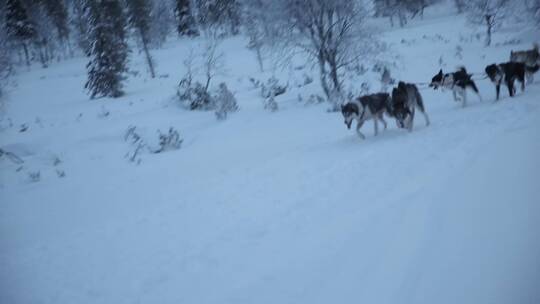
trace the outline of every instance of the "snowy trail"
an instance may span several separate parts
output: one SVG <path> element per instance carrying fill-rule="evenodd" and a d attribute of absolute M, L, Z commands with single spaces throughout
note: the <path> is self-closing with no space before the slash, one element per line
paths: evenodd
<path fill-rule="evenodd" d="M 368 138 L 363 141 L 345 128 L 339 113 L 325 113 L 325 105 L 305 107 L 287 101 L 278 113 L 264 112 L 255 91 L 249 91 L 245 78 L 257 68 L 253 65 L 228 77 L 234 83 L 242 110 L 222 123 L 216 122 L 212 113 L 193 113 L 180 110 L 168 101 L 180 73 L 177 53 L 185 54 L 186 48 L 175 46 L 155 53 L 159 70 L 171 76 L 151 82 L 139 78 L 129 81 L 128 96 L 119 100 L 89 102 L 80 88 L 84 82 L 83 60 L 73 60 L 52 68 L 20 74 L 18 88 L 13 90 L 6 111 L 17 126 L 1 130 L 2 145 L 20 150 L 28 149 L 27 166 L 42 170 L 43 180 L 31 184 L 8 163 L 0 162 L 0 303 L 456 303 L 538 303 L 540 299 L 540 203 L 540 160 L 540 85 L 537 81 L 513 99 L 506 97 L 493 104 L 494 89 L 487 81 L 478 82 L 484 102 L 470 96 L 469 107 L 463 109 L 451 100 L 450 92 L 421 90 L 433 125 L 426 127 L 420 115 L 411 134 L 397 129 L 391 120 L 388 129 L 374 138 L 371 121 L 362 129 Z M 384 37 L 401 57 L 403 68 L 396 77 L 426 82 L 437 72 L 439 55 L 443 53 L 449 71 L 462 62 L 475 72 L 492 61 L 505 61 L 510 45 L 486 50 L 475 44 L 464 44 L 463 60 L 452 57 L 460 26 L 446 32 L 452 42 L 435 42 L 421 38 L 453 28 L 455 17 L 427 19 L 406 29 L 386 31 Z M 136 125 L 145 136 L 155 136 L 155 130 L 174 126 L 186 136 L 182 150 L 156 155 L 145 155 L 139 167 L 129 163 L 123 157 L 129 146 L 121 139 L 128 125 Z M 224 46 L 233 50 L 230 61 L 243 64 L 252 54 L 234 45 L 235 39 Z M 57 180 L 50 164 L 55 154 L 60 154 L 67 177 Z M 401 45 L 402 37 L 419 40 L 414 45 Z M 18 125 L 28 122 L 31 130 L 19 134 Z M 109 117 L 99 118 L 103 106 L 111 113 Z M 33 121 L 40 116 L 43 128 Z"/>

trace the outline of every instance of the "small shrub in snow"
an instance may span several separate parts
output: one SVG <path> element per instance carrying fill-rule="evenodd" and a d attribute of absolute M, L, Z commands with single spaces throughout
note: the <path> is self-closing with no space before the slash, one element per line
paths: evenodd
<path fill-rule="evenodd" d="M 172 127 L 170 127 L 168 133 L 164 134 L 159 131 L 158 130 L 159 136 L 159 146 L 160 146 L 156 151 L 155 149 L 154 153 L 160 153 L 165 151 L 176 150 L 180 149 L 183 139 L 180 138 L 179 132 Z"/>
<path fill-rule="evenodd" d="M 124 135 L 124 141 L 128 141 L 133 144 L 134 144 L 141 140 L 141 139 L 140 135 L 136 132 L 136 126 L 129 126 Z"/>
<path fill-rule="evenodd" d="M 65 176 L 66 175 L 64 170 L 58 170 L 57 168 L 56 173 L 59 179 L 60 178 L 64 178 Z"/>
<path fill-rule="evenodd" d="M 364 95 L 369 94 L 370 90 L 370 84 L 367 82 L 362 82 L 360 88 L 360 95 Z"/>
<path fill-rule="evenodd" d="M 109 116 L 110 115 L 110 111 L 109 111 L 103 106 L 102 105 L 100 112 L 98 113 L 98 117 L 101 118 L 105 118 Z"/>
<path fill-rule="evenodd" d="M 271 110 L 269 111 L 274 112 L 278 110 L 278 105 L 275 99 L 274 95 L 271 95 L 271 96 L 265 99 L 264 104 L 264 108 L 267 110 Z"/>
<path fill-rule="evenodd" d="M 39 182 L 41 177 L 40 172 L 41 171 L 36 171 L 32 172 L 29 172 L 28 175 L 30 182 Z"/>
<path fill-rule="evenodd" d="M 390 85 L 394 84 L 395 82 L 395 81 L 391 76 L 390 72 L 387 68 L 385 66 L 381 74 L 381 80 L 380 78 L 381 86 L 381 91 L 383 92 L 387 92 Z"/>
<path fill-rule="evenodd" d="M 131 162 L 138 164 L 140 164 L 142 160 L 140 157 L 140 153 L 142 152 L 144 148 L 147 148 L 146 144 L 141 141 L 139 141 L 133 150 L 126 153 L 125 157 Z"/>
<path fill-rule="evenodd" d="M 24 160 L 23 160 L 18 156 L 12 152 L 6 151 L 2 149 L 0 149 L 0 159 L 5 157 L 11 161 L 16 164 L 20 164 L 24 163 Z"/>
<path fill-rule="evenodd" d="M 180 81 L 177 91 L 177 95 L 182 105 L 192 110 L 210 110 L 214 108 L 215 104 L 213 99 L 202 84 L 199 82 L 192 83 L 188 78 L 185 78 Z"/>
<path fill-rule="evenodd" d="M 460 45 L 456 45 L 455 53 L 455 57 L 460 60 L 463 59 L 463 54 L 462 56 L 463 49 Z"/>
<path fill-rule="evenodd" d="M 25 123 L 24 125 L 23 123 L 20 127 L 19 132 L 26 132 L 28 130 L 29 126 L 29 125 Z"/>
<path fill-rule="evenodd" d="M 277 78 L 273 77 L 272 77 L 268 79 L 266 83 L 261 85 L 261 94 L 263 98 L 268 98 L 271 96 L 276 97 L 285 93 L 288 87 L 284 85 L 280 85 Z"/>
<path fill-rule="evenodd" d="M 218 91 L 215 97 L 216 107 L 217 109 L 215 113 L 218 120 L 223 120 L 227 118 L 228 113 L 237 111 L 238 107 L 236 99 L 232 93 L 228 89 L 225 83 L 220 83 Z"/>
<path fill-rule="evenodd" d="M 249 80 L 252 84 L 255 89 L 259 89 L 262 85 L 261 81 L 252 77 L 250 77 Z"/>

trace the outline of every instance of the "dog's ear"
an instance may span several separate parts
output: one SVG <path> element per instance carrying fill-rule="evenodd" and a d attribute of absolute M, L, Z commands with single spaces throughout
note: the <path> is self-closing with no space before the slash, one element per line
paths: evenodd
<path fill-rule="evenodd" d="M 443 75 L 441 74 L 443 74 L 442 67 L 439 72 L 439 74 Z"/>

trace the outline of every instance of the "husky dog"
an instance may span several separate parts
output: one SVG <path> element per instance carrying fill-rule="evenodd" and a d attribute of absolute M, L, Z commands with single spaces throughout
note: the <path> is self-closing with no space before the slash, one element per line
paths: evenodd
<path fill-rule="evenodd" d="M 462 106 L 465 107 L 467 103 L 466 89 L 471 89 L 474 91 L 482 102 L 482 98 L 475 83 L 471 77 L 472 75 L 467 73 L 466 69 L 462 67 L 457 71 L 452 73 L 444 74 L 442 69 L 433 77 L 430 86 L 436 89 L 440 87 L 444 89 L 451 89 L 452 91 L 454 100 L 458 102 L 458 93 L 462 102 Z"/>
<path fill-rule="evenodd" d="M 514 85 L 515 80 L 518 80 L 521 84 L 521 89 L 523 93 L 525 86 L 525 73 L 533 73 L 539 70 L 538 64 L 533 67 L 526 66 L 524 63 L 518 62 L 507 62 L 505 63 L 488 65 L 485 69 L 486 74 L 495 86 L 496 90 L 496 100 L 499 100 L 500 90 L 500 86 L 503 81 L 506 85 L 508 89 L 510 97 L 514 96 L 516 92 Z"/>
<path fill-rule="evenodd" d="M 365 136 L 361 133 L 360 129 L 366 120 L 372 119 L 374 122 L 375 137 L 378 133 L 378 121 L 380 120 L 383 124 L 386 130 L 387 124 L 383 117 L 384 113 L 391 115 L 392 111 L 390 94 L 386 93 L 376 93 L 378 94 L 365 95 L 357 98 L 341 106 L 341 111 L 348 129 L 350 130 L 353 119 L 357 121 L 356 131 L 361 138 L 365 140 Z"/>
<path fill-rule="evenodd" d="M 529 50 L 521 51 L 511 51 L 510 58 L 510 62 L 518 62 L 525 63 L 526 67 L 533 68 L 538 65 L 540 65 L 540 56 L 539 47 L 537 43 L 533 44 L 533 49 Z M 532 83 L 534 80 L 533 73 L 531 73 L 526 70 L 525 73 L 528 83 Z"/>
<path fill-rule="evenodd" d="M 416 85 L 407 83 L 400 81 L 397 87 L 394 88 L 392 92 L 392 115 L 395 117 L 400 128 L 406 128 L 412 132 L 415 109 L 418 108 L 424 116 L 426 122 L 426 126 L 429 126 L 430 121 L 424 107 L 423 100 Z"/>

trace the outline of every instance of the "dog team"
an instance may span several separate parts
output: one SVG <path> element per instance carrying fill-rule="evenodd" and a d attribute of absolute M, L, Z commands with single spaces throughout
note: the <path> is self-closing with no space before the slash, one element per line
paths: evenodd
<path fill-rule="evenodd" d="M 416 85 L 412 83 L 407 83 L 400 81 L 391 94 L 385 93 L 378 93 L 361 96 L 341 106 L 341 111 L 346 125 L 349 130 L 353 121 L 357 120 L 356 131 L 363 140 L 365 136 L 360 130 L 366 120 L 373 120 L 375 137 L 378 133 L 378 122 L 380 121 L 386 130 L 387 124 L 384 119 L 385 115 L 395 119 L 398 127 L 412 131 L 415 113 L 417 108 L 423 115 L 427 126 L 431 123 L 425 109 L 422 97 Z M 496 100 L 499 99 L 501 82 L 507 86 L 510 97 L 514 96 L 516 92 L 514 85 L 516 80 L 520 82 L 522 93 L 525 87 L 525 79 L 532 84 L 534 75 L 540 68 L 540 55 L 538 45 L 534 44 L 533 49 L 524 51 L 511 51 L 510 62 L 488 65 L 485 69 L 485 74 L 496 87 Z M 434 89 L 442 88 L 452 90 L 454 101 L 461 101 L 464 108 L 467 104 L 467 90 L 471 90 L 482 100 L 477 87 L 470 74 L 462 66 L 458 71 L 446 74 L 441 70 L 433 77 L 429 86 Z"/>

